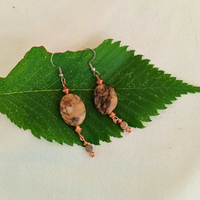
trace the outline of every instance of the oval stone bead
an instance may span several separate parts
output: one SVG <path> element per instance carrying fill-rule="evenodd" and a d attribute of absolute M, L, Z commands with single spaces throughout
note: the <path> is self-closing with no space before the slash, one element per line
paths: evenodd
<path fill-rule="evenodd" d="M 101 84 L 96 87 L 94 91 L 94 101 L 95 105 L 99 112 L 100 112 L 105 115 L 107 115 L 111 113 L 115 108 L 117 106 L 118 100 L 117 95 L 114 89 L 114 88 L 109 85 L 105 84 Z"/>
<path fill-rule="evenodd" d="M 86 115 L 86 111 L 85 106 L 82 100 L 79 96 L 70 93 L 62 97 L 61 101 L 60 102 L 60 112 L 63 119 L 68 125 L 77 126 L 81 124 L 84 120 Z"/>

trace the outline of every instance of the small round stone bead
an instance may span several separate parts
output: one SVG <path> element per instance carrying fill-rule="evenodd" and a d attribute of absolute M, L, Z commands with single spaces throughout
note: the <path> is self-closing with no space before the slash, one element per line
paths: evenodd
<path fill-rule="evenodd" d="M 126 129 L 128 126 L 127 122 L 124 121 L 120 123 L 120 127 L 123 129 Z"/>
<path fill-rule="evenodd" d="M 92 145 L 87 145 L 85 148 L 86 151 L 88 152 L 92 152 L 93 148 Z"/>

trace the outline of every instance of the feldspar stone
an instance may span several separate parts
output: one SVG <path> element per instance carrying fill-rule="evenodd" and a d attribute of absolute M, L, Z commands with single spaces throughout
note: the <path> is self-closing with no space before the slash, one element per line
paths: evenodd
<path fill-rule="evenodd" d="M 85 106 L 83 102 L 79 96 L 70 93 L 62 97 L 61 101 L 60 102 L 60 112 L 63 119 L 66 123 L 73 126 L 77 126 L 81 124 L 84 120 L 86 115 L 86 111 Z"/>
<path fill-rule="evenodd" d="M 128 123 L 124 121 L 120 123 L 120 127 L 123 129 L 126 129 L 128 127 Z"/>
<path fill-rule="evenodd" d="M 88 152 L 92 152 L 93 148 L 89 143 L 85 148 L 86 151 Z"/>
<path fill-rule="evenodd" d="M 114 110 L 117 105 L 118 101 L 117 95 L 113 87 L 110 86 L 106 84 L 102 84 L 97 86 L 94 91 L 94 101 L 95 105 L 99 112 L 100 112 L 105 115 L 109 114 Z"/>

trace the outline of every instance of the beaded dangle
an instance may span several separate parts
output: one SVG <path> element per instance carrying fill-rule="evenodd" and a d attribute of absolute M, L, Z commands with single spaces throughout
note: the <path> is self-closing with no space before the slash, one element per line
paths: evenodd
<path fill-rule="evenodd" d="M 63 75 L 61 67 L 57 67 L 59 71 L 59 75 L 61 79 L 62 87 L 63 85 L 63 90 L 62 90 L 65 94 L 62 98 L 60 102 L 60 113 L 64 121 L 69 125 L 77 127 L 75 129 L 75 130 L 78 134 L 81 141 L 83 141 L 83 143 L 87 152 L 89 152 L 90 157 L 94 157 L 93 147 L 87 142 L 81 134 L 81 132 L 82 128 L 79 126 L 84 120 L 86 115 L 86 111 L 85 106 L 81 98 L 75 94 L 69 93 L 69 89 L 70 88 L 66 87 L 66 81 Z M 54 67 L 56 67 L 53 63 L 52 59 L 54 54 L 52 54 L 51 57 L 51 62 Z"/>
<path fill-rule="evenodd" d="M 130 133 L 131 132 L 131 128 L 128 125 L 128 123 L 117 117 L 115 113 L 112 111 L 116 108 L 118 101 L 117 95 L 114 89 L 114 88 L 107 84 L 103 84 L 103 79 L 99 78 L 99 72 L 92 66 L 91 62 L 95 59 L 96 55 L 95 51 L 92 49 L 88 48 L 85 50 L 92 50 L 94 54 L 94 55 L 93 59 L 88 62 L 90 68 L 96 78 L 96 83 L 99 85 L 95 88 L 94 93 L 94 103 L 98 111 L 104 115 L 108 115 L 113 121 L 115 124 L 118 123 L 119 123 L 121 128 Z"/>

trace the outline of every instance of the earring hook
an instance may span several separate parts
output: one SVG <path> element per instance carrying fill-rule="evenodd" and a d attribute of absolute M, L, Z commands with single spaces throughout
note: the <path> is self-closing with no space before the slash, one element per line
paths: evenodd
<path fill-rule="evenodd" d="M 64 84 L 65 86 L 66 81 L 63 75 L 61 67 L 59 67 L 55 66 L 52 59 L 54 54 L 55 53 L 52 53 L 51 58 L 51 63 L 53 66 L 54 67 L 58 68 L 59 72 L 59 77 L 60 75 L 62 84 Z"/>
<path fill-rule="evenodd" d="M 96 57 L 96 53 L 93 49 L 89 48 L 86 48 L 86 50 L 92 50 L 94 54 L 94 57 L 88 62 L 91 63 Z"/>
<path fill-rule="evenodd" d="M 92 65 L 92 63 L 91 63 L 96 57 L 96 53 L 93 49 L 89 48 L 84 49 L 86 50 L 90 50 L 93 51 L 94 55 L 94 56 L 88 63 L 88 64 L 90 68 L 93 73 L 94 77 L 95 75 L 99 76 L 99 72 L 97 71 L 96 70 Z"/>
<path fill-rule="evenodd" d="M 56 66 L 54 64 L 52 59 L 54 54 L 56 53 L 52 53 L 51 58 L 51 63 L 55 68 Z"/>

